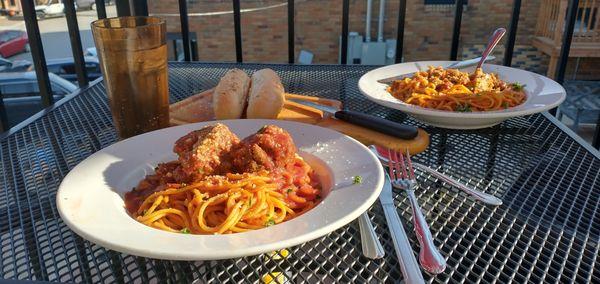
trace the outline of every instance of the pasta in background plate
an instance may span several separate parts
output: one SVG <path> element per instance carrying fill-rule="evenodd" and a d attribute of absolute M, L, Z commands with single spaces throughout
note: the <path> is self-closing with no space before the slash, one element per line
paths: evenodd
<path fill-rule="evenodd" d="M 426 71 L 417 72 L 413 77 L 395 81 L 389 86 L 388 91 L 394 97 L 406 103 L 432 109 L 464 112 L 501 110 L 517 106 L 525 102 L 526 96 L 523 86 L 517 83 L 509 84 L 499 79 L 496 74 L 485 73 L 479 68 L 472 74 L 453 69 L 445 69 L 441 67 L 431 67 Z"/>

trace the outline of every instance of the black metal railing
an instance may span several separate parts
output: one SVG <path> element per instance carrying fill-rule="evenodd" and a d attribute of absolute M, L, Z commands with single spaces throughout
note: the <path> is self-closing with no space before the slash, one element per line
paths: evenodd
<path fill-rule="evenodd" d="M 105 4 L 104 0 L 95 0 L 96 8 L 98 19 L 103 19 L 107 17 Z"/>
<path fill-rule="evenodd" d="M 341 64 L 347 64 L 347 57 L 349 26 L 349 0 L 344 0 L 343 2 L 342 15 L 342 28 L 341 57 Z"/>
<path fill-rule="evenodd" d="M 457 60 L 458 54 L 460 34 L 461 29 L 464 0 L 456 0 L 455 9 L 455 15 L 453 28 L 451 48 L 450 55 L 450 60 Z"/>
<path fill-rule="evenodd" d="M 185 61 L 190 61 L 190 55 L 191 55 L 190 51 L 189 28 L 189 22 L 187 10 L 187 0 L 179 0 L 180 18 L 181 24 L 182 42 L 183 40 L 184 57 Z"/>
<path fill-rule="evenodd" d="M 88 84 L 88 80 L 85 65 L 79 29 L 77 20 L 76 15 L 74 0 L 64 0 L 65 12 L 67 20 L 68 31 L 75 65 L 75 70 L 77 75 L 77 79 L 79 86 L 84 86 Z"/>
<path fill-rule="evenodd" d="M 34 0 L 21 0 L 22 7 L 22 11 L 26 27 L 30 49 L 38 84 L 43 106 L 49 106 L 54 103 L 51 88 L 45 56 L 38 24 L 36 16 L 35 5 Z"/>
<path fill-rule="evenodd" d="M 507 39 L 506 48 L 504 56 L 503 65 L 507 66 L 511 66 L 512 62 L 513 53 L 516 40 L 516 36 L 517 32 L 520 13 L 521 4 L 521 0 L 514 0 L 510 24 Z"/>
<path fill-rule="evenodd" d="M 404 34 L 405 26 L 406 4 L 406 0 L 400 0 L 399 4 L 399 8 L 397 26 L 397 32 L 396 39 L 397 37 L 396 46 L 396 53 L 395 63 L 399 63 L 402 61 L 403 55 L 403 50 Z"/>
<path fill-rule="evenodd" d="M 43 104 L 45 106 L 51 105 L 53 101 L 41 38 L 34 7 L 34 0 L 21 0 L 24 18 L 31 48 L 31 51 Z M 80 86 L 86 86 L 88 82 L 85 72 L 81 42 L 77 25 L 76 12 L 73 6 L 73 0 L 65 0 L 67 22 L 73 55 L 76 66 L 78 82 Z M 560 54 L 558 61 L 555 80 L 562 84 L 564 81 L 569 52 L 579 4 L 579 0 L 569 0 L 567 12 L 567 19 Z M 201 38 L 190 40 L 187 0 L 178 0 L 181 25 L 181 36 L 185 61 L 198 60 L 197 50 L 198 42 Z M 514 0 L 510 22 L 508 36 L 503 64 L 507 66 L 511 65 L 521 7 L 521 0 Z M 117 16 L 138 15 L 148 15 L 148 7 L 147 0 L 115 0 Z M 456 60 L 458 56 L 461 28 L 464 0 L 455 0 L 454 22 L 449 60 Z M 240 0 L 232 0 L 235 41 L 236 62 L 243 62 L 243 51 L 241 31 L 241 15 Z M 341 64 L 347 64 L 349 17 L 349 0 L 343 0 L 342 6 L 341 49 Z M 401 62 L 403 57 L 403 47 L 406 7 L 406 0 L 400 0 L 397 28 L 396 63 Z M 295 9 L 294 0 L 288 0 L 288 62 L 292 65 L 295 61 L 295 47 L 294 24 Z M 98 18 L 106 18 L 105 0 L 95 0 Z M 600 123 L 598 123 L 593 144 L 595 148 L 600 148 L 600 139 L 598 134 L 600 130 Z"/>
<path fill-rule="evenodd" d="M 294 24 L 295 10 L 294 0 L 288 0 L 288 10 L 287 8 L 288 16 L 288 63 L 293 64 L 295 61 L 295 28 Z"/>

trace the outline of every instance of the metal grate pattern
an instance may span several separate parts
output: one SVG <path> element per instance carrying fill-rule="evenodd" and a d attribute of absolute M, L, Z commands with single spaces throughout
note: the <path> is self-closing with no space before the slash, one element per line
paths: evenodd
<path fill-rule="evenodd" d="M 441 275 L 424 277 L 430 282 L 593 282 L 600 283 L 599 255 L 600 245 L 600 187 L 599 183 L 600 157 L 580 144 L 542 114 L 509 120 L 498 127 L 476 131 L 454 131 L 423 126 L 431 135 L 431 147 L 415 159 L 450 175 L 472 186 L 502 198 L 505 204 L 496 208 L 483 205 L 425 173 L 418 173 L 421 187 L 417 194 L 437 244 L 448 261 L 448 268 Z M 282 260 L 268 254 L 221 261 L 185 262 L 154 260 L 114 252 L 86 241 L 68 229 L 58 216 L 55 201 L 56 188 L 70 169 L 94 152 L 115 142 L 117 137 L 113 127 L 103 85 L 95 84 L 0 140 L 0 278 L 77 282 L 116 282 L 120 283 L 177 282 L 213 283 L 258 282 L 268 272 L 283 272 L 292 283 L 365 283 L 400 282 L 402 277 L 380 205 L 376 203 L 369 212 L 387 254 L 384 259 L 371 261 L 362 256 L 357 224 L 352 223 L 322 238 L 289 249 L 290 255 Z M 347 108 L 369 112 L 389 119 L 419 124 L 397 111 L 384 108 L 367 101 L 357 90 L 357 79 L 371 67 L 208 64 L 173 63 L 170 68 L 171 98 L 173 102 L 214 86 L 227 69 L 237 67 L 251 71 L 266 67 L 274 68 L 281 76 L 288 91 L 343 100 Z M 416 253 L 418 249 L 411 221 L 410 207 L 403 193 L 396 196 L 397 206 Z"/>

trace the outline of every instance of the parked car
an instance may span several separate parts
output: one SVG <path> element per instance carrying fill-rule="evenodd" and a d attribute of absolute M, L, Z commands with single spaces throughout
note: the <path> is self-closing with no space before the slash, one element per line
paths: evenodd
<path fill-rule="evenodd" d="M 13 126 L 43 109 L 43 105 L 39 93 L 38 81 L 34 71 L 20 72 L 0 73 L 0 91 L 5 107 L 10 126 Z M 54 74 L 48 73 L 53 96 L 56 102 L 66 95 L 75 91 L 78 87 L 72 83 Z"/>
<path fill-rule="evenodd" d="M 25 60 L 15 60 L 13 61 L 0 57 L 0 72 L 19 72 L 28 70 L 32 65 L 33 64 L 29 61 Z"/>
<path fill-rule="evenodd" d="M 65 8 L 64 4 L 62 0 L 48 0 L 46 4 L 40 5 L 35 6 L 36 14 L 38 20 L 42 20 L 46 18 L 53 17 L 60 17 L 64 16 L 65 12 Z M 96 5 L 95 0 L 75 0 L 74 5 L 76 10 L 96 10 Z M 112 1 L 105 1 L 105 5 L 108 5 L 112 3 Z"/>
<path fill-rule="evenodd" d="M 35 6 L 36 16 L 38 20 L 42 20 L 46 18 L 53 17 L 62 17 L 64 14 L 64 5 L 61 0 L 50 0 L 44 5 L 37 5 Z"/>
<path fill-rule="evenodd" d="M 11 98 L 22 97 L 39 96 L 39 89 L 36 75 L 34 71 L 28 71 L 26 72 L 12 72 L 0 73 L 0 92 L 5 100 Z M 74 91 L 79 87 L 53 73 L 48 73 L 53 95 L 61 97 Z"/>
<path fill-rule="evenodd" d="M 75 0 L 76 9 L 81 10 L 96 10 L 96 5 L 95 0 L 77 0 L 76 2 Z"/>
<path fill-rule="evenodd" d="M 73 58 L 61 58 L 59 59 L 51 59 L 47 60 L 48 71 L 57 75 L 63 78 L 72 82 L 77 82 L 77 77 L 75 69 L 75 64 Z M 89 56 L 84 57 L 85 64 L 85 68 L 87 72 L 88 79 L 91 81 L 96 79 L 102 76 L 99 62 L 98 58 Z"/>
<path fill-rule="evenodd" d="M 75 2 L 75 6 L 77 10 L 96 10 L 96 5 L 95 0 L 76 0 Z M 114 3 L 114 1 L 110 0 L 104 0 L 105 6 L 113 5 Z"/>
<path fill-rule="evenodd" d="M 5 30 L 0 32 L 0 56 L 6 58 L 14 55 L 19 53 L 29 51 L 29 45 L 27 33 L 23 31 L 15 30 Z"/>
<path fill-rule="evenodd" d="M 97 59 L 98 55 L 97 57 L 97 51 L 96 47 L 89 47 L 88 49 L 87 47 L 84 53 L 85 56 L 89 56 L 96 57 Z"/>

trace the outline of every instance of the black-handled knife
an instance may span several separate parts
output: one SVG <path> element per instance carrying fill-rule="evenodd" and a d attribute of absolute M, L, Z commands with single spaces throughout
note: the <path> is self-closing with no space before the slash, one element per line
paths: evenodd
<path fill-rule="evenodd" d="M 418 130 L 416 127 L 398 123 L 379 117 L 359 112 L 347 110 L 338 110 L 332 107 L 321 105 L 307 101 L 293 100 L 294 102 L 318 109 L 338 119 L 373 130 L 379 132 L 392 136 L 407 140 L 414 139 L 418 134 Z"/>

